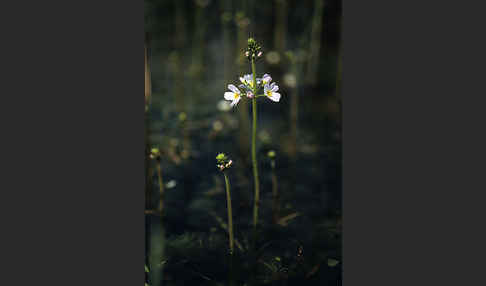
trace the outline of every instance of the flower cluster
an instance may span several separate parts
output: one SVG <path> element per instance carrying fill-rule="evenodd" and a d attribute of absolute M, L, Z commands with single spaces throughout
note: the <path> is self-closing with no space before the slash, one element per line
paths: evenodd
<path fill-rule="evenodd" d="M 277 92 L 279 89 L 278 85 L 275 82 L 269 83 L 273 80 L 269 74 L 264 74 L 262 78 L 256 78 L 256 86 L 254 86 L 253 78 L 251 74 L 247 74 L 239 78 L 241 83 L 237 88 L 234 84 L 229 84 L 228 87 L 229 91 L 224 93 L 224 99 L 231 101 L 230 107 L 235 106 L 241 99 L 244 94 L 247 98 L 252 98 L 256 95 L 254 93 L 259 91 L 263 86 L 263 94 L 258 95 L 255 97 L 267 96 L 271 101 L 280 102 L 281 94 Z"/>
<path fill-rule="evenodd" d="M 262 54 L 261 48 L 253 38 L 249 38 L 248 41 L 248 48 L 246 52 L 245 51 L 245 56 L 251 61 L 252 59 L 259 58 L 261 57 L 263 53 Z"/>
<path fill-rule="evenodd" d="M 217 163 L 217 167 L 218 167 L 220 171 L 224 171 L 226 169 L 230 168 L 233 162 L 223 153 L 219 153 L 216 157 Z"/>
<path fill-rule="evenodd" d="M 281 93 L 278 93 L 279 87 L 275 82 L 271 83 L 272 79 L 269 74 L 265 74 L 260 78 L 256 78 L 255 60 L 262 56 L 261 48 L 253 38 L 248 38 L 248 48 L 245 54 L 251 62 L 252 70 L 252 74 L 247 74 L 239 78 L 241 83 L 238 87 L 232 84 L 227 85 L 229 90 L 231 90 L 224 93 L 224 99 L 232 102 L 229 106 L 234 107 L 239 102 L 244 95 L 248 98 L 252 99 L 264 96 L 268 97 L 271 101 L 279 102 L 281 97 Z M 258 93 L 263 87 L 263 94 L 258 94 Z"/>

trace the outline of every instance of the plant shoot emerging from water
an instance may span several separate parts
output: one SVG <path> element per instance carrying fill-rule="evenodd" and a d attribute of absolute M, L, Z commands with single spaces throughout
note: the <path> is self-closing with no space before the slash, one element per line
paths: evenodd
<path fill-rule="evenodd" d="M 232 208 L 231 199 L 230 186 L 228 176 L 226 171 L 232 166 L 232 161 L 223 153 L 221 153 L 216 156 L 217 164 L 218 169 L 223 173 L 225 181 L 227 200 L 228 223 L 229 243 L 230 255 L 232 256 L 234 252 L 234 236 L 233 231 Z"/>

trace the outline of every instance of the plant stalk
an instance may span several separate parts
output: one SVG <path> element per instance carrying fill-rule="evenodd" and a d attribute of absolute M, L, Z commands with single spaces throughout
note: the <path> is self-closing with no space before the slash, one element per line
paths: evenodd
<path fill-rule="evenodd" d="M 234 280 L 234 234 L 233 230 L 232 207 L 231 198 L 230 185 L 229 180 L 227 175 L 226 172 L 223 172 L 225 180 L 226 191 L 227 199 L 228 224 L 229 244 L 229 250 L 230 248 L 229 257 L 229 285 L 231 286 L 235 285 Z"/>
<path fill-rule="evenodd" d="M 230 255 L 233 255 L 234 251 L 234 240 L 233 225 L 232 212 L 232 208 L 231 197 L 229 180 L 227 175 L 226 172 L 223 172 L 225 180 L 226 189 L 227 201 L 228 222 L 229 243 L 230 251 Z"/>
<path fill-rule="evenodd" d="M 252 150 L 251 148 L 254 179 L 254 188 L 255 192 L 254 197 L 253 221 L 255 236 L 256 239 L 256 232 L 258 221 L 258 214 L 260 195 L 259 188 L 258 165 L 256 155 L 256 140 L 257 118 L 257 107 L 256 96 L 257 92 L 256 73 L 256 69 L 255 64 L 254 57 L 252 57 L 251 62 L 253 78 L 253 93 L 254 95 L 252 99 L 252 112 L 253 116 L 252 129 Z"/>

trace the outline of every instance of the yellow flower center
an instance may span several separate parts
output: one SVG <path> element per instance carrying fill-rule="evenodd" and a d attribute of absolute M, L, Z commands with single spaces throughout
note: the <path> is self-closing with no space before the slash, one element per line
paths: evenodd
<path fill-rule="evenodd" d="M 268 91 L 267 92 L 267 96 L 270 97 L 272 96 L 272 91 L 270 90 Z"/>

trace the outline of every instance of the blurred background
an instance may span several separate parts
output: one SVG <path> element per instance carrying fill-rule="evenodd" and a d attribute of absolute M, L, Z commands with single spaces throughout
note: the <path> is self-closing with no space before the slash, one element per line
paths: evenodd
<path fill-rule="evenodd" d="M 251 102 L 243 98 L 236 108 L 230 108 L 223 95 L 230 83 L 238 85 L 240 76 L 251 72 L 250 64 L 244 56 L 248 37 L 253 37 L 262 46 L 263 56 L 256 64 L 258 78 L 268 72 L 279 86 L 282 97 L 278 104 L 262 97 L 258 101 L 258 119 L 257 152 L 259 166 L 261 199 L 258 244 L 259 253 L 254 285 L 341 285 L 342 150 L 341 103 L 342 46 L 341 37 L 342 10 L 340 0 L 247 0 L 145 0 L 145 81 L 147 154 L 152 147 L 160 148 L 161 155 L 160 164 L 146 156 L 146 282 L 150 285 L 226 285 L 228 266 L 227 260 L 226 201 L 223 176 L 216 167 L 216 156 L 220 151 L 228 154 L 235 162 L 228 174 L 231 182 L 235 236 L 237 241 L 236 264 L 237 285 L 249 285 L 248 270 L 252 263 L 247 254 L 251 237 L 253 197 L 253 179 L 251 163 Z M 274 169 L 267 154 L 271 149 L 276 153 Z M 161 185 L 163 189 L 163 213 L 159 210 Z M 275 189 L 278 193 L 277 199 L 273 196 Z"/>

